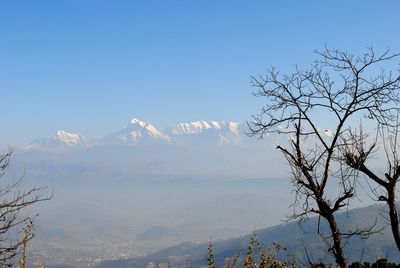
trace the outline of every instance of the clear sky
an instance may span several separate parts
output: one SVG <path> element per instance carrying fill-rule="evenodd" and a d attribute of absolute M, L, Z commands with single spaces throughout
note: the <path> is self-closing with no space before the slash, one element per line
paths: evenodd
<path fill-rule="evenodd" d="M 167 1 L 87 1 L 77 0 L 39 1 L 0 1 L 0 91 L 1 113 L 0 146 L 25 144 L 38 137 L 50 137 L 59 129 L 80 133 L 88 137 L 98 138 L 119 130 L 134 116 L 153 124 L 161 129 L 179 121 L 208 120 L 244 120 L 260 110 L 260 100 L 251 96 L 250 76 L 262 74 L 268 66 L 274 65 L 284 72 L 290 70 L 293 64 L 306 67 L 316 58 L 311 51 L 323 49 L 325 45 L 357 54 L 372 44 L 378 52 L 388 48 L 400 53 L 400 1 L 369 1 L 363 0 L 343 1 L 235 1 L 231 0 Z"/>

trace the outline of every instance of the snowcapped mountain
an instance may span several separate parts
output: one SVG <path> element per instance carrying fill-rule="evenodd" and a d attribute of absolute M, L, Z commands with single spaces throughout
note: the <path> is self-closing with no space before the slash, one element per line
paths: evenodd
<path fill-rule="evenodd" d="M 169 130 L 173 142 L 181 143 L 194 142 L 202 142 L 214 144 L 239 144 L 241 140 L 241 124 L 237 122 L 227 122 L 205 121 L 197 121 L 193 122 L 185 123 L 180 123 L 176 125 Z"/>
<path fill-rule="evenodd" d="M 151 124 L 147 123 L 135 118 L 133 118 L 127 126 L 120 131 L 105 137 L 106 138 L 101 139 L 100 144 L 107 145 L 127 145 L 150 144 L 166 144 L 170 143 L 171 139 L 168 135 L 164 134 Z"/>
<path fill-rule="evenodd" d="M 84 136 L 74 133 L 69 133 L 65 131 L 61 130 L 58 130 L 54 138 L 59 141 L 62 142 L 63 142 L 69 145 L 77 145 L 86 142 L 86 138 Z"/>
<path fill-rule="evenodd" d="M 83 136 L 79 134 L 75 133 L 70 133 L 63 130 L 58 130 L 55 135 L 51 138 L 39 138 L 35 140 L 31 143 L 27 145 L 22 147 L 23 150 L 62 150 L 71 149 L 83 146 L 88 146 L 89 144 L 88 140 Z"/>
<path fill-rule="evenodd" d="M 197 134 L 203 132 L 204 130 L 211 129 L 220 129 L 222 128 L 224 123 L 221 123 L 213 121 L 208 121 L 210 122 L 204 121 L 197 121 L 193 122 L 185 123 L 180 123 L 175 126 L 171 129 L 171 133 L 175 135 L 184 135 Z"/>
<path fill-rule="evenodd" d="M 185 123 L 179 123 L 163 132 L 159 130 L 153 125 L 140 120 L 134 117 L 127 125 L 119 131 L 106 136 L 102 139 L 89 141 L 81 135 L 60 130 L 51 138 L 40 138 L 21 148 L 25 150 L 62 151 L 78 148 L 85 148 L 106 145 L 126 145 L 131 146 L 138 145 L 163 144 L 192 145 L 196 146 L 209 145 L 207 146 L 218 145 L 241 144 L 243 140 L 243 124 L 236 122 L 197 121 Z"/>

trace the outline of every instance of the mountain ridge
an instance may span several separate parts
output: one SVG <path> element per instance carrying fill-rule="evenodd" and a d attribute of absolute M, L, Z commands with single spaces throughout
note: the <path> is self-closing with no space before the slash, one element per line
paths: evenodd
<path fill-rule="evenodd" d="M 129 123 L 129 124 L 119 131 L 100 139 L 100 144 L 104 144 L 108 145 L 113 144 L 126 144 L 130 145 L 143 144 L 166 143 L 170 143 L 170 137 L 159 130 L 151 124 L 140 120 L 134 117 Z"/>
<path fill-rule="evenodd" d="M 201 144 L 214 145 L 241 144 L 244 136 L 244 124 L 239 122 L 231 121 L 207 121 L 201 120 L 189 122 L 181 122 L 169 127 L 162 131 L 152 124 L 148 123 L 136 118 L 132 118 L 127 125 L 120 130 L 107 135 L 99 139 L 87 139 L 84 135 L 63 130 L 58 130 L 52 138 L 37 138 L 30 143 L 19 148 L 28 151 L 33 151 L 37 150 L 62 151 L 80 148 L 109 145 L 126 145 L 130 146 L 156 144 Z"/>
<path fill-rule="evenodd" d="M 277 252 L 278 259 L 287 259 L 295 256 L 297 261 L 304 264 L 310 261 L 317 263 L 321 261 L 328 264 L 334 262 L 334 258 L 326 252 L 326 246 L 320 236 L 316 235 L 318 223 L 318 217 L 312 217 L 300 225 L 298 222 L 283 223 L 278 225 L 260 229 L 254 231 L 259 241 L 263 247 L 272 247 L 273 242 L 287 248 L 287 252 Z M 146 256 L 121 260 L 114 260 L 106 261 L 95 267 L 98 268 L 108 267 L 129 268 L 144 267 L 152 263 L 168 263 L 173 267 L 181 267 L 185 261 L 190 260 L 190 264 L 201 267 L 207 264 L 207 253 L 208 243 L 196 243 L 188 241 L 171 247 L 166 248 L 152 254 Z M 385 258 L 391 261 L 400 262 L 398 251 L 391 236 L 390 229 L 381 217 L 375 223 L 375 229 L 385 228 L 383 230 L 366 240 L 355 237 L 351 238 L 346 245 L 345 250 L 350 262 L 359 261 L 364 261 L 373 262 L 380 258 Z M 337 218 L 342 228 L 346 230 L 355 226 L 364 226 L 369 224 L 373 225 L 375 216 L 385 210 L 385 206 L 376 204 L 365 207 L 357 208 L 337 214 Z M 249 244 L 252 234 L 222 240 L 212 241 L 213 251 L 217 267 L 222 267 L 227 258 L 234 257 L 240 249 L 245 251 Z M 320 229 L 321 232 L 326 232 L 328 228 L 325 222 L 321 222 Z"/>
<path fill-rule="evenodd" d="M 85 147 L 90 146 L 90 141 L 84 136 L 80 134 L 76 133 L 69 132 L 60 129 L 56 132 L 54 136 L 50 138 L 38 138 L 33 141 L 29 145 L 21 146 L 20 148 L 27 151 L 32 150 L 64 150 L 73 149 L 79 147 Z"/>

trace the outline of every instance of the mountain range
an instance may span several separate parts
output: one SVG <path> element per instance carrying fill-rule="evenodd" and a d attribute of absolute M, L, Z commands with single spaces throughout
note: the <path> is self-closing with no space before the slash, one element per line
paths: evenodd
<path fill-rule="evenodd" d="M 39 138 L 27 145 L 20 147 L 24 150 L 31 151 L 60 151 L 93 147 L 97 146 L 120 145 L 127 145 L 131 146 L 140 145 L 169 144 L 186 145 L 203 145 L 205 144 L 210 145 L 239 144 L 248 137 L 245 134 L 245 124 L 231 121 L 227 122 L 205 121 L 199 121 L 184 123 L 179 123 L 174 126 L 168 128 L 164 131 L 160 131 L 157 127 L 149 123 L 133 118 L 124 128 L 97 140 L 93 139 L 86 139 L 83 135 L 76 133 L 71 133 L 64 130 L 58 130 L 56 134 L 50 138 Z"/>

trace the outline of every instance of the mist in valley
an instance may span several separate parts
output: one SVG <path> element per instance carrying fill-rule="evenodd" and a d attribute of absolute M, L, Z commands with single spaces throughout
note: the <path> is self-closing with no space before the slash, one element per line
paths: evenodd
<path fill-rule="evenodd" d="M 242 134 L 242 142 L 238 144 L 218 144 L 216 139 L 212 144 L 209 139 L 199 139 L 191 144 L 98 145 L 85 148 L 76 148 L 69 150 L 26 150 L 20 149 L 15 151 L 8 174 L 11 178 L 23 173 L 25 186 L 46 186 L 45 192 L 54 193 L 51 201 L 38 204 L 35 211 L 39 213 L 35 232 L 36 236 L 32 244 L 32 251 L 38 259 L 48 259 L 48 263 L 72 263 L 79 266 L 98 260 L 132 257 L 151 253 L 166 247 L 187 241 L 200 242 L 230 238 L 246 234 L 256 229 L 281 223 L 290 212 L 289 206 L 292 200 L 289 175 L 278 171 L 277 166 L 284 166 L 284 162 L 276 153 L 270 140 L 252 140 Z"/>

